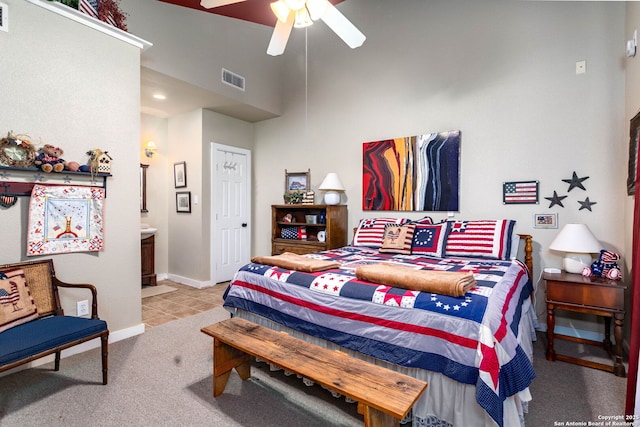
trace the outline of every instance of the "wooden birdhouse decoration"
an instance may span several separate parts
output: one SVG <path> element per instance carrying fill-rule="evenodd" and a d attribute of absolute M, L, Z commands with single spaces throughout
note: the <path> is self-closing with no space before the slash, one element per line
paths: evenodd
<path fill-rule="evenodd" d="M 107 151 L 102 151 L 98 149 L 94 149 L 86 153 L 90 156 L 90 161 L 91 169 L 93 173 L 98 173 L 111 174 L 111 161 L 113 160 L 109 155 Z"/>

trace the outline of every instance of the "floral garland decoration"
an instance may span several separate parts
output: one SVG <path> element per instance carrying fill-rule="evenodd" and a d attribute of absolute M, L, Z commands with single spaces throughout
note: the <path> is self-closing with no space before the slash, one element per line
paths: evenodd
<path fill-rule="evenodd" d="M 115 0 L 100 0 L 98 7 L 98 17 L 101 21 L 113 24 L 116 27 L 124 31 L 127 31 L 127 27 L 125 22 L 127 14 L 121 11 L 118 2 Z"/>

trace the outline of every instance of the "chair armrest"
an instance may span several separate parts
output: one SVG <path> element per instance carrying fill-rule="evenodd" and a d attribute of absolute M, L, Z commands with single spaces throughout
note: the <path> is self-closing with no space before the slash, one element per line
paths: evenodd
<path fill-rule="evenodd" d="M 52 277 L 53 281 L 56 286 L 61 287 L 68 288 L 87 289 L 91 291 L 92 297 L 92 304 L 91 319 L 98 319 L 97 295 L 97 291 L 94 285 L 88 284 L 74 284 L 66 283 L 61 281 L 55 277 Z"/>

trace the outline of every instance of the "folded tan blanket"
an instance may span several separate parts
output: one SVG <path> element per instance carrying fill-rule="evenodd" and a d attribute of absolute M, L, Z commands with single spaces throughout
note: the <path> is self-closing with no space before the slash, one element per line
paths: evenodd
<path fill-rule="evenodd" d="M 251 259 L 252 262 L 261 264 L 270 265 L 287 269 L 305 272 L 314 272 L 337 268 L 341 265 L 338 262 L 313 259 L 305 256 L 287 252 L 281 253 L 283 254 L 272 256 L 258 256 Z"/>
<path fill-rule="evenodd" d="M 378 263 L 380 264 L 369 265 L 358 267 L 355 272 L 357 278 L 361 280 L 407 289 L 453 296 L 457 297 L 465 295 L 466 292 L 477 285 L 472 273 L 425 270 L 419 270 L 401 266 L 385 263 Z"/>

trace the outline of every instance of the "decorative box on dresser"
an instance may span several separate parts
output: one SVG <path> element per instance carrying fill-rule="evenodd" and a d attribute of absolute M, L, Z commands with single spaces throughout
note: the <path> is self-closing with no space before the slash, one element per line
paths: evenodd
<path fill-rule="evenodd" d="M 346 205 L 325 205 L 315 204 L 311 205 L 295 204 L 285 204 L 281 205 L 272 205 L 272 255 L 277 255 L 287 251 L 298 254 L 304 254 L 322 251 L 341 247 L 347 245 L 347 226 L 348 218 Z M 306 231 L 306 240 L 282 238 L 282 230 L 289 227 L 304 227 Z M 318 239 L 318 233 L 325 231 L 324 243 Z M 315 222 L 306 220 L 315 215 Z M 285 217 L 290 218 L 290 222 L 286 221 Z"/>

